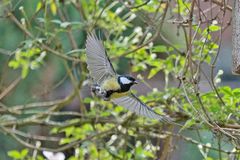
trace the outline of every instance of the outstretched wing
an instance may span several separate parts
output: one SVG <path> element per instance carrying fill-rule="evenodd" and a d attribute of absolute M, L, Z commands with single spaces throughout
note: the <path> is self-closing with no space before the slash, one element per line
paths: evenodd
<path fill-rule="evenodd" d="M 119 98 L 112 99 L 113 102 L 118 105 L 122 106 L 135 113 L 139 115 L 141 115 L 149 118 L 156 119 L 163 121 L 171 122 L 172 120 L 169 118 L 158 114 L 153 110 L 145 104 L 138 98 L 133 94 L 131 92 L 128 96 L 124 96 Z"/>
<path fill-rule="evenodd" d="M 104 80 L 110 76 L 115 76 L 116 74 L 116 73 L 105 51 L 105 49 L 101 40 L 99 40 L 94 32 L 88 34 L 86 42 L 87 67 L 89 71 L 92 78 L 94 79 L 95 83 L 101 84 Z"/>

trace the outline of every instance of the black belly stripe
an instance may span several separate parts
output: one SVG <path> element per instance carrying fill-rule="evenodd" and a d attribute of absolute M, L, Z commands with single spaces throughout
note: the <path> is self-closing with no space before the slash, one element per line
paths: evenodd
<path fill-rule="evenodd" d="M 109 98 L 113 93 L 118 92 L 116 93 L 121 93 L 123 91 L 119 90 L 114 90 L 116 91 L 112 90 L 110 90 L 106 92 L 106 98 Z"/>
<path fill-rule="evenodd" d="M 108 98 L 115 92 L 112 90 L 110 90 L 106 92 L 106 98 Z"/>

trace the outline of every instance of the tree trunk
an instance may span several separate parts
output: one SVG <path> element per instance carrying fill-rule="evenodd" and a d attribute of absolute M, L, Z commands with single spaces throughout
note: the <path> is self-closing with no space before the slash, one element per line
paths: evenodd
<path fill-rule="evenodd" d="M 239 2 L 240 0 L 235 0 L 234 3 L 233 9 L 232 30 L 232 37 L 233 49 L 232 58 L 233 64 L 233 68 L 232 70 L 234 74 L 240 74 L 240 2 Z"/>

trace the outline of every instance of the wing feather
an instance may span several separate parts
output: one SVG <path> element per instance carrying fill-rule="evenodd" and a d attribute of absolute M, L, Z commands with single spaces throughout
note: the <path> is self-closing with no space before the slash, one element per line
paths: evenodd
<path fill-rule="evenodd" d="M 91 76 L 94 80 L 96 83 L 101 84 L 104 80 L 105 79 L 110 76 L 115 76 L 116 74 L 116 73 L 108 57 L 104 47 L 102 41 L 98 39 L 95 33 L 93 32 L 94 33 L 89 33 L 87 37 L 86 43 L 87 63 L 87 67 L 89 71 Z"/>
<path fill-rule="evenodd" d="M 138 98 L 133 94 L 131 93 L 127 96 L 126 96 L 118 98 L 112 99 L 113 102 L 118 105 L 122 106 L 131 111 L 139 115 L 141 115 L 149 118 L 156 119 L 163 121 L 171 122 L 172 120 L 170 118 L 160 115 L 153 110 L 145 104 Z"/>

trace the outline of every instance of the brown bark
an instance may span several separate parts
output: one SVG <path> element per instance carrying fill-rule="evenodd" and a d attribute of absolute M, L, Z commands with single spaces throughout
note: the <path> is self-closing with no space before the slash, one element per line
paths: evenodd
<path fill-rule="evenodd" d="M 233 20 L 232 27 L 232 37 L 233 49 L 232 58 L 233 66 L 232 70 L 234 74 L 240 74 L 240 4 L 239 0 L 235 0 L 234 2 L 233 11 L 233 17 L 232 22 Z"/>

